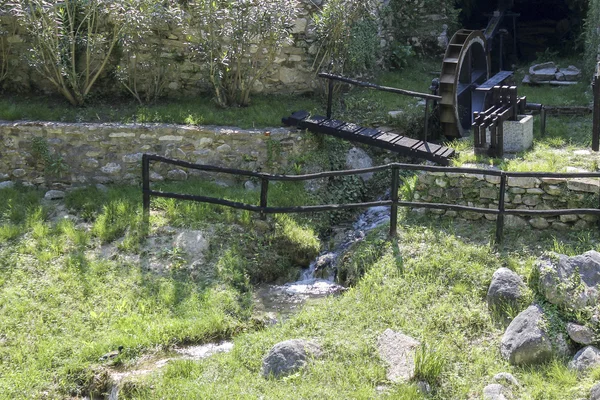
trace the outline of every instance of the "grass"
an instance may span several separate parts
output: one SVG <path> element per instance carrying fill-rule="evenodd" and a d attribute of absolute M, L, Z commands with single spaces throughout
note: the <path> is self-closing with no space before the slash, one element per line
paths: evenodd
<path fill-rule="evenodd" d="M 167 243 L 164 248 L 148 248 L 141 236 L 140 190 L 132 187 L 115 188 L 105 192 L 90 188 L 69 192 L 64 203 L 79 219 L 53 218 L 54 207 L 41 200 L 43 192 L 20 187 L 1 190 L 0 221 L 0 318 L 2 325 L 0 336 L 0 398 L 38 398 L 45 393 L 48 398 L 83 395 L 92 380 L 101 355 L 120 346 L 126 347 L 121 361 L 133 360 L 146 349 L 180 343 L 203 343 L 229 337 L 254 326 L 250 319 L 251 281 L 272 279 L 280 274 L 293 274 L 298 269 L 291 259 L 297 245 L 303 252 L 316 254 L 319 244 L 305 221 L 277 218 L 279 229 L 261 235 L 247 232 L 253 220 L 246 215 L 210 208 L 178 206 L 168 201 L 156 201 L 154 205 L 161 213 L 152 219 L 154 237 L 170 226 L 210 230 L 215 237 L 232 239 L 221 243 L 215 238 L 207 257 L 207 265 L 214 265 L 214 274 L 209 278 L 181 266 L 182 254 Z M 273 201 L 289 202 L 288 196 L 295 193 L 294 186 L 283 186 L 272 191 Z M 166 266 L 161 274 L 143 267 L 154 255 Z M 239 201 L 241 191 L 221 189 L 220 194 Z M 196 187 L 199 192 L 217 193 L 218 186 Z M 171 185 L 167 190 L 182 190 L 184 185 Z M 182 211 L 199 218 L 183 219 Z M 116 257 L 102 256 L 118 248 Z M 275 250 L 275 245 L 283 242 L 288 245 Z"/>
<path fill-rule="evenodd" d="M 200 361 L 177 361 L 168 364 L 161 372 L 137 379 L 123 389 L 120 398 L 150 399 L 159 398 L 367 398 L 424 399 L 415 382 L 392 384 L 385 378 L 385 366 L 376 355 L 376 337 L 387 328 L 397 329 L 423 342 L 417 356 L 417 375 L 432 386 L 432 399 L 477 398 L 496 372 L 509 371 L 523 383 L 518 395 L 526 399 L 574 399 L 584 395 L 595 379 L 593 373 L 576 378 L 561 359 L 535 369 L 511 367 L 498 354 L 502 329 L 485 304 L 485 294 L 493 271 L 505 265 L 528 277 L 537 256 L 549 248 L 570 254 L 600 247 L 596 231 L 558 238 L 547 231 L 536 237 L 526 232 L 507 232 L 505 249 L 499 252 L 489 244 L 494 224 L 421 220 L 406 214 L 401 217 L 398 241 L 387 241 L 385 226 L 370 234 L 366 241 L 352 248 L 345 261 L 353 275 L 352 288 L 343 295 L 309 305 L 284 322 L 258 332 L 250 317 L 252 283 L 289 270 L 298 254 L 315 251 L 320 246 L 314 233 L 320 218 L 273 217 L 266 232 L 255 233 L 255 217 L 226 209 L 161 199 L 153 202 L 151 238 L 176 226 L 211 231 L 212 238 L 206 262 L 215 268 L 209 278 L 179 265 L 184 254 L 168 245 L 154 250 L 164 264 L 173 266 L 157 272 L 142 267 L 141 260 L 152 257 L 152 251 L 138 235 L 140 192 L 134 188 L 112 188 L 108 192 L 86 189 L 69 192 L 64 204 L 81 219 L 54 218 L 54 206 L 41 201 L 42 193 L 29 188 L 3 189 L 0 224 L 17 232 L 0 239 L 0 317 L 3 329 L 0 335 L 0 398 L 61 398 L 86 394 L 101 368 L 100 355 L 121 345 L 126 349 L 115 363 L 130 366 L 145 353 L 180 343 L 200 343 L 233 337 L 235 350 Z M 263 356 L 273 344 L 288 338 L 311 338 L 322 344 L 326 355 L 301 371 L 282 380 L 264 380 L 259 374 Z M 255 193 L 209 184 L 178 184 L 160 186 L 165 190 L 221 195 L 236 201 L 255 201 Z M 273 202 L 296 205 L 304 191 L 293 185 L 273 188 Z M 119 234 L 108 229 L 118 225 Z M 264 265 L 278 267 L 264 271 Z"/>
<path fill-rule="evenodd" d="M 585 395 L 594 382 L 593 373 L 578 377 L 568 369 L 564 360 L 554 360 L 549 364 L 534 368 L 512 367 L 499 356 L 499 344 L 503 331 L 485 305 L 485 293 L 494 269 L 509 264 L 526 277 L 534 259 L 543 251 L 536 247 L 551 248 L 550 236 L 537 241 L 521 240 L 516 249 L 497 252 L 484 241 L 470 239 L 489 233 L 486 224 L 454 225 L 434 224 L 405 217 L 401 225 L 399 248 L 404 257 L 403 269 L 389 245 L 382 254 L 371 261 L 363 278 L 342 297 L 330 298 L 317 305 L 307 307 L 289 320 L 266 330 L 236 336 L 233 352 L 190 364 L 180 365 L 175 363 L 162 372 L 136 381 L 121 396 L 130 399 L 190 398 L 201 396 L 205 398 L 338 398 L 449 399 L 480 398 L 484 386 L 492 382 L 492 377 L 498 372 L 511 372 L 523 385 L 518 391 L 519 399 L 577 399 Z M 376 355 L 376 337 L 387 328 L 399 330 L 420 340 L 423 344 L 417 353 L 417 371 L 419 378 L 427 381 L 433 387 L 431 396 L 421 395 L 414 382 L 394 384 L 387 381 L 383 364 Z M 290 338 L 308 338 L 320 342 L 325 350 L 325 357 L 312 362 L 309 367 L 282 380 L 265 380 L 260 375 L 262 358 L 273 344 Z M 373 233 L 371 240 L 381 238 L 385 231 Z M 356 248 L 358 258 L 368 249 Z"/>

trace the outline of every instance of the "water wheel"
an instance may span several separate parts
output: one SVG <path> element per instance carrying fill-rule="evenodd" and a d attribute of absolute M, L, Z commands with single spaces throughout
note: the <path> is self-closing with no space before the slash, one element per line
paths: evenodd
<path fill-rule="evenodd" d="M 463 137 L 471 127 L 473 112 L 482 111 L 485 103 L 485 93 L 473 90 L 490 77 L 490 65 L 489 56 L 486 50 L 486 40 L 483 32 L 462 29 L 456 32 L 451 39 L 445 53 L 441 72 L 439 93 L 442 99 L 439 103 L 440 117 L 443 134 L 447 137 Z"/>

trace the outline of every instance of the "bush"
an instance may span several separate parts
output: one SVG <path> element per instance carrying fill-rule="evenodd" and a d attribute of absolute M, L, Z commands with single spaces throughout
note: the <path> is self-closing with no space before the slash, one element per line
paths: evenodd
<path fill-rule="evenodd" d="M 589 7 L 587 17 L 585 21 L 585 47 L 584 70 L 584 74 L 590 77 L 594 73 L 600 52 L 600 0 L 589 0 Z"/>
<path fill-rule="evenodd" d="M 108 0 L 65 0 L 60 2 L 43 0 L 18 0 L 7 5 L 9 12 L 16 17 L 19 23 L 28 33 L 31 39 L 31 50 L 28 56 L 28 62 L 38 73 L 46 79 L 73 105 L 82 105 L 99 77 L 103 74 L 114 51 L 130 23 L 138 18 L 137 12 L 140 8 L 137 3 L 144 0 L 130 0 L 125 2 Z"/>
<path fill-rule="evenodd" d="M 258 2 L 243 0 L 199 0 L 188 4 L 188 10 L 192 17 L 192 23 L 199 31 L 190 36 L 192 46 L 191 49 L 199 63 L 203 66 L 208 63 L 208 77 L 213 88 L 216 102 L 222 106 L 245 106 L 249 104 L 251 91 L 254 85 L 264 74 L 273 63 L 283 45 L 289 40 L 297 12 L 293 1 L 265 0 Z"/>
<path fill-rule="evenodd" d="M 358 74 L 369 70 L 376 64 L 379 48 L 377 26 L 378 8 L 379 2 L 372 0 L 361 1 L 357 0 L 330 0 L 323 7 L 322 12 L 313 16 L 317 32 L 317 42 L 319 46 L 313 67 L 318 70 L 328 65 L 330 72 L 342 74 Z"/>

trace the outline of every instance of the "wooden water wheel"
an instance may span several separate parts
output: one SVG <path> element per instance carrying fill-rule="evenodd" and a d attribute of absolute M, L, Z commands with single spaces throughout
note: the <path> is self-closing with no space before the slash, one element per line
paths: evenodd
<path fill-rule="evenodd" d="M 486 49 L 487 43 L 483 32 L 462 29 L 456 32 L 450 41 L 445 53 L 441 72 L 439 93 L 442 99 L 439 103 L 440 118 L 443 134 L 447 137 L 463 137 L 471 127 L 473 112 L 483 111 L 485 100 L 485 93 L 473 90 L 490 77 L 490 62 L 488 53 Z"/>

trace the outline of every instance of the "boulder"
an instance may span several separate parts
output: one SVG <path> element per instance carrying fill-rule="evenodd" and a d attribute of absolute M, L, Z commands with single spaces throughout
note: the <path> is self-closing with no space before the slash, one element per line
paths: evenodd
<path fill-rule="evenodd" d="M 589 306 L 596 306 L 598 297 L 600 281 L 600 253 L 593 250 L 573 257 L 559 254 L 542 258 L 537 265 L 539 273 L 539 285 L 547 300 L 553 304 L 577 311 Z"/>
<path fill-rule="evenodd" d="M 262 371 L 262 375 L 266 378 L 279 378 L 296 372 L 307 364 L 310 357 L 317 358 L 322 355 L 322 350 L 318 345 L 312 342 L 300 339 L 293 339 L 278 343 L 268 353 L 263 360 Z"/>
<path fill-rule="evenodd" d="M 593 346 L 586 346 L 575 354 L 575 355 L 569 364 L 569 368 L 573 369 L 579 372 L 584 372 L 584 371 L 597 366 L 600 365 L 600 350 Z"/>
<path fill-rule="evenodd" d="M 10 181 L 3 181 L 5 182 L 0 182 L 0 190 L 3 189 L 13 188 L 14 186 L 14 182 Z"/>
<path fill-rule="evenodd" d="M 590 393 L 590 400 L 600 400 L 600 382 L 592 386 Z"/>
<path fill-rule="evenodd" d="M 492 277 L 492 280 L 487 293 L 487 303 L 490 308 L 502 311 L 509 307 L 514 307 L 518 305 L 518 301 L 522 298 L 523 292 L 525 285 L 520 276 L 508 268 L 502 267 L 495 271 Z"/>
<path fill-rule="evenodd" d="M 57 200 L 62 199 L 65 197 L 65 193 L 64 191 L 56 190 L 50 190 L 46 192 L 44 196 L 44 199 L 49 200 Z"/>
<path fill-rule="evenodd" d="M 173 242 L 173 247 L 181 249 L 186 255 L 193 259 L 203 258 L 204 252 L 208 250 L 209 246 L 209 243 L 204 232 L 195 230 L 190 230 L 188 231 L 183 231 L 176 236 Z"/>
<path fill-rule="evenodd" d="M 420 346 L 420 342 L 411 337 L 388 328 L 378 337 L 377 344 L 379 354 L 382 360 L 388 364 L 387 377 L 390 381 L 398 383 L 401 382 L 406 382 L 414 378 L 415 372 L 415 353 L 418 346 Z"/>
<path fill-rule="evenodd" d="M 586 326 L 570 322 L 567 325 L 567 332 L 569 336 L 574 342 L 585 345 L 589 345 L 593 343 L 594 339 L 594 333 L 592 329 Z"/>
<path fill-rule="evenodd" d="M 527 365 L 543 363 L 551 358 L 553 354 L 550 338 L 544 328 L 543 311 L 538 305 L 532 305 L 518 315 L 510 324 L 503 335 L 501 343 L 501 355 L 513 365 Z"/>
<path fill-rule="evenodd" d="M 500 384 L 490 384 L 485 387 L 483 391 L 483 400 L 507 400 L 507 397 L 504 395 L 507 390 L 505 387 Z"/>
<path fill-rule="evenodd" d="M 346 156 L 346 167 L 349 169 L 356 169 L 369 168 L 373 166 L 372 160 L 366 152 L 358 148 L 354 147 L 349 150 Z M 369 180 L 373 177 L 373 173 L 367 173 L 359 175 L 364 182 Z"/>

